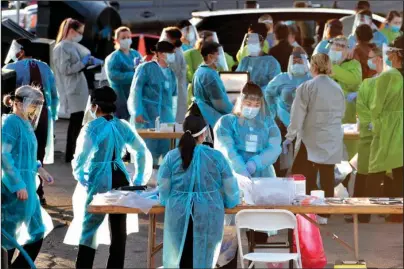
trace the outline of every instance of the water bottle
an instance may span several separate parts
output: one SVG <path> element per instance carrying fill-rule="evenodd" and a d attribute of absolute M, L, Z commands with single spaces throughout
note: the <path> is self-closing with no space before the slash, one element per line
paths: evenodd
<path fill-rule="evenodd" d="M 158 133 L 160 130 L 160 117 L 158 116 L 155 121 L 155 129 Z"/>

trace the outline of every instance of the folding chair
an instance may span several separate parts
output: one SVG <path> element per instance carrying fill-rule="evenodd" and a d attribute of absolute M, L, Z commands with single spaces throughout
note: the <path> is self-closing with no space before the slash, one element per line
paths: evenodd
<path fill-rule="evenodd" d="M 252 262 L 248 268 L 252 268 L 256 262 L 271 263 L 278 263 L 287 262 L 293 259 L 294 266 L 298 268 L 302 268 L 300 249 L 297 227 L 297 221 L 295 215 L 289 211 L 285 210 L 259 209 L 252 209 L 250 210 L 241 210 L 236 214 L 235 219 L 239 249 L 241 267 L 244 268 L 244 260 L 248 260 Z M 248 229 L 264 231 L 287 229 L 295 229 L 294 235 L 296 244 L 297 253 L 256 253 L 252 252 L 244 255 L 242 248 L 241 235 L 241 229 Z"/>

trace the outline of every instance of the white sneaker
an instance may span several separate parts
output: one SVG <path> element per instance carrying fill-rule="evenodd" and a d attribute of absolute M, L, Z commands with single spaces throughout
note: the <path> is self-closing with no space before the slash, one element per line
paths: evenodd
<path fill-rule="evenodd" d="M 317 223 L 321 225 L 327 225 L 328 222 L 328 218 L 326 218 L 322 217 L 318 215 L 316 216 L 317 218 Z"/>

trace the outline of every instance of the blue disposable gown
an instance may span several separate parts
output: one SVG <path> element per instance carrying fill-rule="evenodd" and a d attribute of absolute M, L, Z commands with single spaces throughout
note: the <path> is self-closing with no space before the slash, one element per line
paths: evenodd
<path fill-rule="evenodd" d="M 327 54 L 328 56 L 329 51 L 329 47 L 327 47 L 329 43 L 329 40 L 323 40 L 319 42 L 316 47 L 315 50 L 314 50 L 312 55 L 314 55 L 320 53 Z"/>
<path fill-rule="evenodd" d="M 141 59 L 142 57 L 136 50 L 130 49 L 128 56 L 120 50 L 116 50 L 109 55 L 105 60 L 106 72 L 107 77 L 110 85 L 114 90 L 117 95 L 117 100 L 116 102 L 117 110 L 115 114 L 118 118 L 123 119 L 129 120 L 130 116 L 127 107 L 127 101 L 129 96 L 130 88 L 134 76 L 135 70 L 134 59 L 137 58 Z"/>
<path fill-rule="evenodd" d="M 286 72 L 284 72 L 275 77 L 267 86 L 264 92 L 265 99 L 272 113 L 273 113 L 281 120 L 285 127 L 289 126 L 290 122 L 290 112 L 291 108 L 296 92 L 296 88 L 306 81 L 312 77 L 308 74 L 301 76 L 293 76 Z"/>
<path fill-rule="evenodd" d="M 281 73 L 281 68 L 279 63 L 274 57 L 269 55 L 261 56 L 253 57 L 249 56 L 242 59 L 241 63 L 238 66 L 236 71 L 248 71 L 250 74 L 250 80 L 261 87 L 261 89 L 265 89 L 269 82 L 276 76 Z"/>
<path fill-rule="evenodd" d="M 192 161 L 188 169 L 183 170 L 181 155 L 179 149 L 174 149 L 167 154 L 158 172 L 158 182 L 161 204 L 165 206 L 163 264 L 164 268 L 178 268 L 184 247 L 189 220 L 192 216 L 193 224 L 193 268 L 214 268 L 219 255 L 223 235 L 225 208 L 232 208 L 239 204 L 240 200 L 238 184 L 229 165 L 221 153 L 204 145 L 197 145 L 194 150 Z"/>
<path fill-rule="evenodd" d="M 52 164 L 54 161 L 54 121 L 56 121 L 58 117 L 59 103 L 59 98 L 56 86 L 54 75 L 52 71 L 49 66 L 45 63 L 41 61 L 33 59 L 24 59 L 7 65 L 2 68 L 14 70 L 16 71 L 16 87 L 30 84 L 30 67 L 29 69 L 30 62 L 34 62 L 38 65 L 41 75 L 43 86 L 43 91 L 47 106 L 42 109 L 48 109 L 48 124 L 47 141 L 45 151 L 44 164 Z"/>
<path fill-rule="evenodd" d="M 380 48 L 382 48 L 383 44 L 384 44 L 388 45 L 388 41 L 386 37 L 379 31 L 374 31 L 373 34 L 373 39 L 369 42 L 374 43 Z M 354 48 L 356 45 L 357 41 L 356 36 L 351 34 L 348 38 L 348 43 L 350 48 Z"/>
<path fill-rule="evenodd" d="M 77 141 L 76 151 L 72 162 L 73 176 L 78 182 L 73 198 L 74 219 L 64 239 L 64 243 L 72 245 L 76 245 L 81 244 L 96 249 L 100 243 L 105 244 L 109 244 L 109 233 L 102 229 L 98 229 L 105 219 L 106 214 L 94 214 L 88 213 L 86 209 L 93 199 L 95 194 L 108 192 L 112 187 L 112 167 L 122 170 L 125 175 L 130 185 L 142 185 L 146 184 L 150 177 L 152 172 L 152 157 L 145 144 L 136 131 L 126 121 L 115 118 L 109 121 L 101 117 L 90 122 L 83 127 Z M 131 179 L 121 158 L 126 153 L 126 149 L 130 152 L 135 166 L 135 173 Z M 128 232 L 133 231 L 134 227 L 128 226 Z M 115 152 L 115 159 L 112 158 Z"/>
<path fill-rule="evenodd" d="M 222 81 L 217 71 L 211 68 L 207 64 L 202 64 L 196 71 L 194 75 L 193 84 L 193 88 L 195 100 L 204 118 L 209 124 L 210 126 L 214 127 L 214 126 L 221 116 L 231 113 L 233 105 L 229 99 L 226 90 Z"/>
<path fill-rule="evenodd" d="M 131 122 L 134 123 L 137 116 L 142 115 L 146 123 L 140 124 L 136 123 L 136 128 L 155 128 L 155 119 L 160 116 L 160 123 L 171 123 L 175 122 L 175 99 L 177 95 L 177 90 L 176 77 L 173 71 L 169 68 L 161 68 L 157 62 L 153 61 L 141 64 L 137 68 L 131 85 L 130 94 L 128 101 L 128 109 L 131 116 Z M 145 141 L 153 156 L 154 164 L 158 164 L 159 156 L 164 156 L 169 151 L 170 141 L 168 140 L 146 139 Z"/>
<path fill-rule="evenodd" d="M 271 117 L 262 117 L 259 115 L 253 119 L 248 119 L 231 114 L 220 118 L 214 129 L 215 136 L 214 147 L 221 152 L 230 163 L 233 170 L 237 173 L 247 177 L 276 177 L 272 164 L 276 162 L 281 152 L 281 135 L 279 129 Z M 247 170 L 246 165 L 247 161 L 253 161 L 256 165 L 256 170 L 254 174 L 250 175 Z"/>
<path fill-rule="evenodd" d="M 36 177 L 37 173 L 37 142 L 34 131 L 29 122 L 13 114 L 9 114 L 2 117 L 2 146 L 1 165 L 2 169 L 1 188 L 1 227 L 9 234 L 15 238 L 20 245 L 33 243 L 45 237 L 53 228 L 52 220 L 45 210 L 41 207 L 38 196 L 36 193 L 37 187 Z M 28 200 L 22 201 L 17 198 L 16 192 L 25 188 L 28 194 Z M 1 245 L 9 250 L 16 247 L 2 235 L 2 240 Z"/>

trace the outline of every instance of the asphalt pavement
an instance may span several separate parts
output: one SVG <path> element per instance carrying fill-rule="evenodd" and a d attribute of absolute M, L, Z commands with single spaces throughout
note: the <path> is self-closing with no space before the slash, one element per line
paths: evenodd
<path fill-rule="evenodd" d="M 68 122 L 60 119 L 56 124 L 55 164 L 45 167 L 55 178 L 55 185 L 45 186 L 45 195 L 49 205 L 45 207 L 53 218 L 55 228 L 45 240 L 39 256 L 36 262 L 38 268 L 74 268 L 75 260 L 77 253 L 77 247 L 63 244 L 64 236 L 73 216 L 72 212 L 71 199 L 76 183 L 71 174 L 71 165 L 64 163 L 64 151 Z M 374 215 L 370 224 L 359 224 L 359 234 L 360 258 L 368 262 L 368 267 L 389 268 L 403 268 L 403 224 L 384 223 L 383 219 Z M 125 268 L 146 268 L 147 241 L 147 231 L 148 225 L 146 217 L 142 216 L 139 220 L 139 233 L 129 235 L 127 242 Z M 333 264 L 337 260 L 353 260 L 353 255 L 331 238 L 322 233 L 323 242 L 329 264 Z M 353 225 L 345 223 L 342 216 L 332 216 L 326 228 L 332 231 L 345 241 L 353 245 Z M 105 268 L 108 257 L 108 246 L 101 245 L 97 252 L 93 268 Z M 157 240 L 162 241 L 163 217 L 160 215 L 157 230 Z M 270 239 L 276 242 L 286 237 L 283 233 Z M 161 266 L 161 252 L 156 259 L 156 265 Z M 244 248 L 247 243 L 244 238 Z"/>

